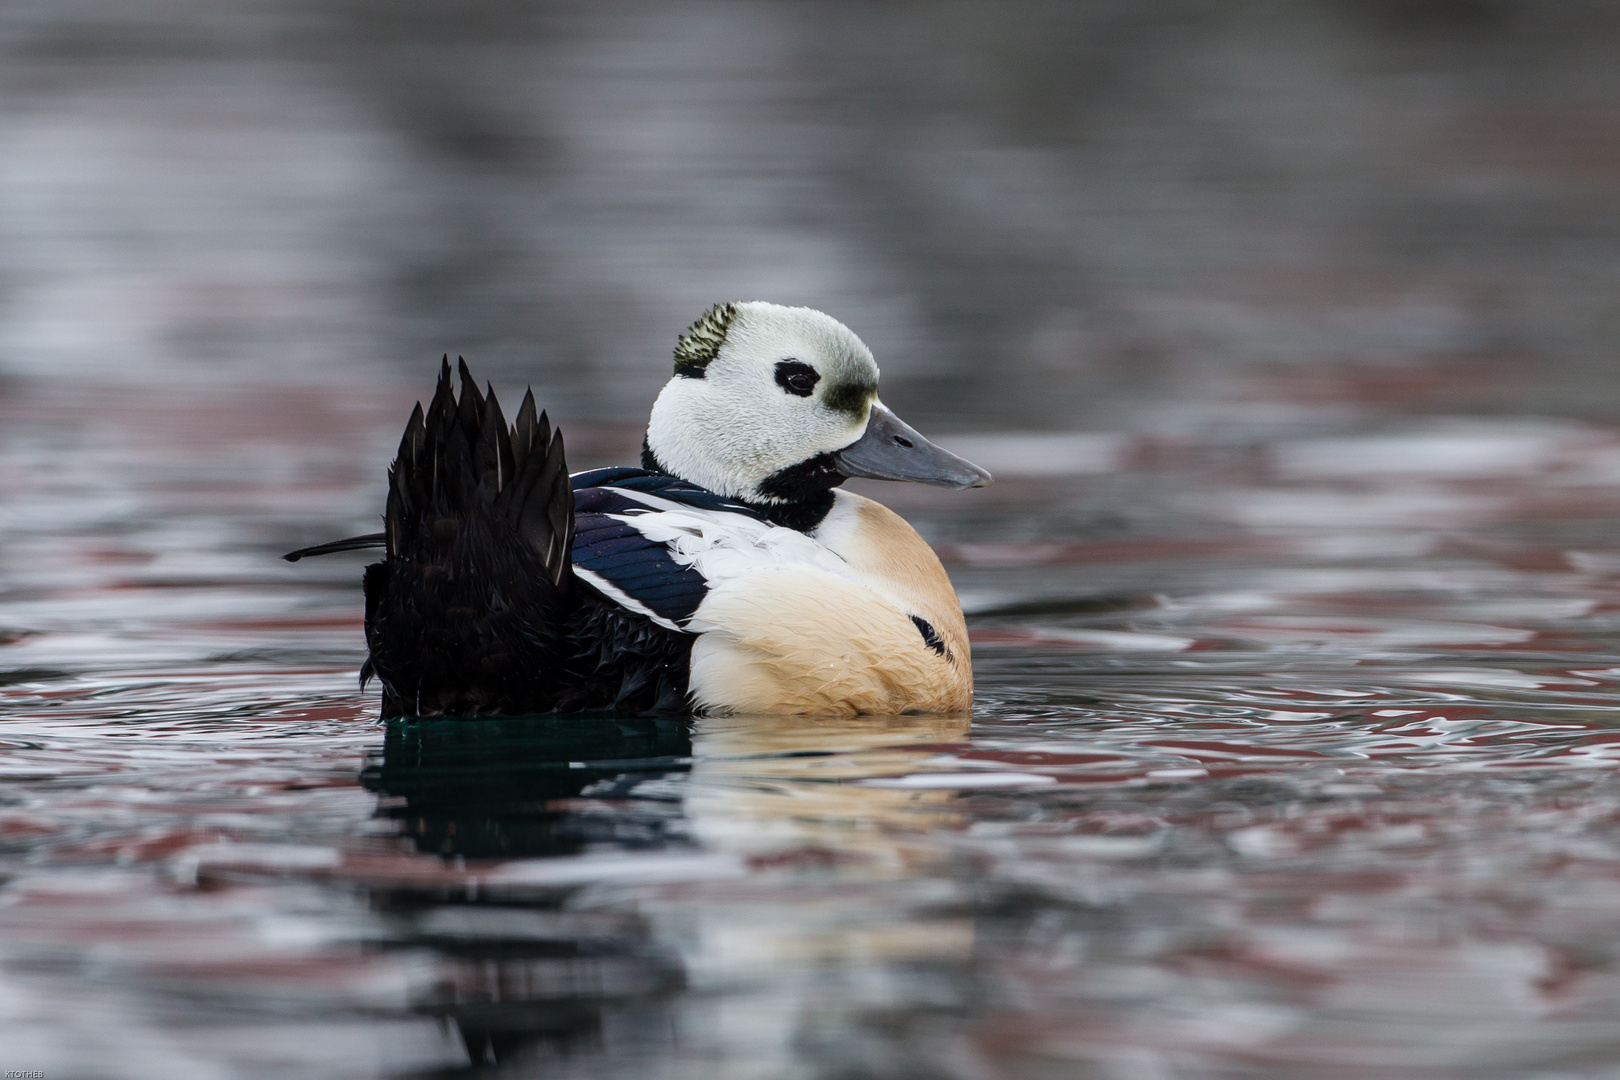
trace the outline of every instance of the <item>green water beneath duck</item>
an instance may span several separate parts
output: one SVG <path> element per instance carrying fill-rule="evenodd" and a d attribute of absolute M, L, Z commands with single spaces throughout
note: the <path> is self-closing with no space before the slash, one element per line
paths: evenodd
<path fill-rule="evenodd" d="M 1019 3 L 1014 20 L 955 10 L 922 33 L 906 5 L 510 6 L 460 13 L 353 2 L 117 12 L 88 4 L 0 12 L 0 798 L 0 1066 L 58 1077 L 518 1077 L 1097 1080 L 1620 1077 L 1620 427 L 1611 275 L 1620 242 L 1608 118 L 1620 33 L 1595 6 L 1579 26 L 1528 4 L 1302 4 L 1280 13 Z M 443 349 L 465 352 L 513 401 L 529 381 L 564 431 L 575 469 L 632 462 L 676 332 L 715 299 L 755 295 L 822 308 L 857 329 L 884 367 L 883 399 L 926 435 L 998 475 L 979 492 L 863 483 L 935 545 L 968 609 L 978 696 L 972 717 L 659 721 L 580 717 L 378 724 L 375 692 L 360 691 L 360 555 L 284 565 L 283 550 L 377 528 L 386 462 Z"/>

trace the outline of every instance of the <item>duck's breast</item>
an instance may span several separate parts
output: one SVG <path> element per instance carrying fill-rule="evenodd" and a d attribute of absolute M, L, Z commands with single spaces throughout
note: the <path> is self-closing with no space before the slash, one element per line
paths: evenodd
<path fill-rule="evenodd" d="M 743 557 L 733 550 L 724 574 L 702 566 L 711 588 L 688 627 L 700 633 L 692 652 L 690 683 L 696 707 L 708 712 L 834 714 L 963 711 L 972 705 L 972 675 L 965 624 L 951 583 L 933 552 L 904 520 L 876 502 L 839 491 L 833 510 L 811 536 L 772 528 L 769 544 L 757 544 Z"/>

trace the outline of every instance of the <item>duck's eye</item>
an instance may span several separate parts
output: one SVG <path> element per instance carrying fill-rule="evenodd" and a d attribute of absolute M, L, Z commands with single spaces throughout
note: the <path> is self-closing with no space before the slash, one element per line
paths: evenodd
<path fill-rule="evenodd" d="M 793 359 L 786 359 L 778 362 L 775 367 L 775 382 L 788 393 L 803 397 L 811 396 L 820 376 L 809 364 Z"/>

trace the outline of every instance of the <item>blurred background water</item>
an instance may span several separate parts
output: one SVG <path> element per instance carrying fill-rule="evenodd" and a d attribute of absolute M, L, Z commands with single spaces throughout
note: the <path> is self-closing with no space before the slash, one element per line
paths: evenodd
<path fill-rule="evenodd" d="M 1595 1 L 1437 0 L 586 3 L 392 0 L 13 0 L 0 8 L 0 1066 L 60 1077 L 497 1076 L 1108 1080 L 1620 1077 L 1620 366 L 1620 8 Z M 938 548 L 969 609 L 980 694 L 971 720 L 378 723 L 354 676 L 362 655 L 357 558 L 280 564 L 287 548 L 373 528 L 398 430 L 446 350 L 513 395 L 532 382 L 580 468 L 632 460 L 677 331 L 727 297 L 814 305 L 849 323 L 879 356 L 886 401 L 919 428 L 998 473 L 996 488 L 962 494 L 869 484 Z"/>

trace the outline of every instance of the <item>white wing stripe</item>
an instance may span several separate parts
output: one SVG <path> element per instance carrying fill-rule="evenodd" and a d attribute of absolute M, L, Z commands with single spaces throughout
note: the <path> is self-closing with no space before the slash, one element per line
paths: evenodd
<path fill-rule="evenodd" d="M 630 611 L 648 618 L 655 623 L 673 631 L 681 631 L 682 628 L 670 620 L 655 613 L 645 605 L 609 582 L 601 576 L 591 571 L 575 566 L 574 570 L 575 576 L 617 604 Z"/>
<path fill-rule="evenodd" d="M 815 569 L 868 588 L 843 558 L 811 536 L 742 514 L 689 507 L 642 492 L 622 492 L 648 509 L 605 515 L 631 527 L 651 542 L 664 545 L 673 561 L 700 573 L 711 590 L 765 572 L 782 569 Z M 689 633 L 698 632 L 695 625 L 681 627 L 653 613 L 647 606 L 592 572 L 576 566 L 575 573 L 612 601 L 665 627 Z"/>

